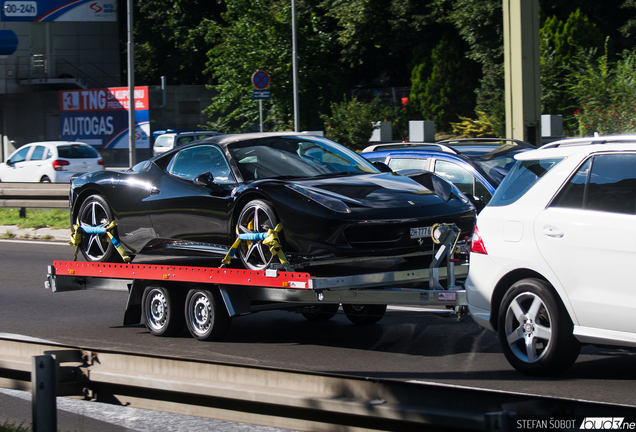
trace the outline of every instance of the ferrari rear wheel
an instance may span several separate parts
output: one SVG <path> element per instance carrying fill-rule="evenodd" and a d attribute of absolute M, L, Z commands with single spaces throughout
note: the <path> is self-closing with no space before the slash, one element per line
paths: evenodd
<path fill-rule="evenodd" d="M 278 223 L 278 219 L 271 203 L 264 200 L 252 200 L 242 210 L 239 215 L 237 223 L 237 235 L 247 233 L 265 233 L 270 229 L 274 229 Z M 262 270 L 267 268 L 277 258 L 270 252 L 269 247 L 265 246 L 261 240 L 250 241 L 244 240 L 239 247 L 239 255 L 242 262 L 245 267 L 252 270 Z"/>
<path fill-rule="evenodd" d="M 377 323 L 382 319 L 386 311 L 387 305 L 377 304 L 368 305 L 354 304 L 343 304 L 343 310 L 348 319 L 355 324 L 364 325 Z"/>
<path fill-rule="evenodd" d="M 100 234 L 96 234 L 82 233 L 79 248 L 86 260 L 92 262 L 121 262 L 122 259 L 106 233 Z M 99 195 L 91 195 L 82 204 L 77 218 L 80 226 L 88 228 L 93 227 L 106 228 L 114 219 L 111 208 L 103 197 Z"/>

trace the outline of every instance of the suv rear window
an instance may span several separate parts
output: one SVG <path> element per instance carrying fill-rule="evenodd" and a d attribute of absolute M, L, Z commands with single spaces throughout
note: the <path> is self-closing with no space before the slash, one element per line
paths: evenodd
<path fill-rule="evenodd" d="M 491 206 L 505 206 L 513 203 L 523 196 L 539 179 L 560 162 L 564 159 L 559 158 L 557 159 L 527 160 L 523 161 L 517 161 L 496 191 L 492 199 L 489 204 Z"/>
<path fill-rule="evenodd" d="M 65 145 L 57 147 L 58 151 L 58 155 L 60 158 L 71 159 L 96 158 L 100 157 L 99 156 L 96 150 L 91 147 L 87 146 L 75 145 Z"/>

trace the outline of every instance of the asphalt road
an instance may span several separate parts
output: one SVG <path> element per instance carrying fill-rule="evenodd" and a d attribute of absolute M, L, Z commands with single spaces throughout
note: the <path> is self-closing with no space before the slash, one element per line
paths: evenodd
<path fill-rule="evenodd" d="M 416 311 L 391 311 L 377 324 L 369 326 L 355 326 L 341 313 L 328 322 L 309 322 L 299 314 L 279 311 L 261 313 L 234 319 L 228 338 L 220 342 L 200 342 L 186 334 L 172 338 L 153 337 L 142 325 L 127 327 L 121 325 L 126 299 L 126 293 L 102 291 L 88 291 L 53 293 L 43 288 L 48 264 L 55 260 L 73 260 L 73 250 L 70 246 L 27 243 L 0 242 L 0 332 L 19 334 L 58 342 L 102 349 L 112 349 L 299 370 L 319 371 L 351 375 L 432 382 L 636 406 L 636 393 L 633 388 L 636 377 L 636 354 L 628 351 L 585 347 L 575 365 L 559 378 L 529 378 L 518 373 L 508 364 L 500 350 L 495 334 L 481 329 L 470 318 L 461 323 Z"/>

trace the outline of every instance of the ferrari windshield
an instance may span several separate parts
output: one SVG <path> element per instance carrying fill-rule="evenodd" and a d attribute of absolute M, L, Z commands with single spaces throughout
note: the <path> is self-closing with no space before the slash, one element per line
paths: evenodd
<path fill-rule="evenodd" d="M 276 136 L 240 142 L 228 145 L 228 149 L 236 162 L 240 172 L 245 181 L 256 179 L 323 176 L 324 175 L 374 173 L 379 172 L 368 161 L 345 147 L 326 139 L 320 137 L 300 138 L 293 136 L 286 137 Z"/>

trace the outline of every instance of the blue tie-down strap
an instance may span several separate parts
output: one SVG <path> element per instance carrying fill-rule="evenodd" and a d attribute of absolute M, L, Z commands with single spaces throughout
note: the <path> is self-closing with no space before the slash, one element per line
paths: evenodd
<path fill-rule="evenodd" d="M 259 232 L 255 233 L 243 233 L 238 235 L 239 239 L 243 240 L 254 241 L 262 241 L 266 239 L 269 234 L 268 232 Z"/>
<path fill-rule="evenodd" d="M 108 228 L 106 227 L 98 226 L 80 225 L 79 230 L 84 233 L 89 234 L 104 234 L 106 233 Z"/>

